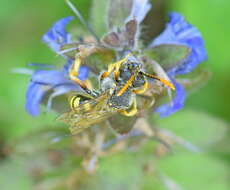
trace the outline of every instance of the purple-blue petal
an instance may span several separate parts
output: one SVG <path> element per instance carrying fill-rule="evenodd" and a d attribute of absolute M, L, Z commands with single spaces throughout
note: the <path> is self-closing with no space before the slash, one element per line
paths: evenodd
<path fill-rule="evenodd" d="M 70 16 L 61 19 L 54 24 L 53 25 L 48 31 L 48 32 L 43 35 L 42 40 L 43 42 L 47 43 L 50 48 L 54 51 L 56 52 L 59 51 L 61 45 L 64 45 L 65 43 L 69 43 L 71 39 L 71 35 L 66 32 L 66 26 L 73 18 L 74 17 Z"/>
<path fill-rule="evenodd" d="M 149 0 L 133 0 L 132 9 L 131 8 L 131 13 L 127 19 L 128 20 L 135 18 L 139 24 L 140 23 L 144 20 L 144 19 L 147 14 L 151 8 L 151 3 L 150 5 Z"/>
<path fill-rule="evenodd" d="M 52 86 L 60 85 L 61 84 L 71 83 L 73 82 L 69 80 L 67 73 L 63 70 L 36 70 L 32 76 L 31 82 L 32 81 L 36 83 L 43 84 L 44 84 Z M 81 66 L 79 71 L 78 78 L 81 80 L 85 80 L 87 79 L 89 74 L 89 70 L 88 67 L 85 66 Z"/>
<path fill-rule="evenodd" d="M 157 108 L 155 111 L 159 113 L 161 117 L 165 117 L 170 115 L 176 112 L 182 108 L 183 108 L 185 99 L 185 91 L 182 85 L 181 85 L 174 80 L 173 81 L 176 89 L 174 98 L 173 98 L 172 102 L 163 105 Z"/>
<path fill-rule="evenodd" d="M 30 114 L 33 116 L 35 116 L 39 115 L 40 111 L 40 106 L 39 106 L 41 102 L 43 97 L 45 94 L 50 88 L 46 86 L 32 82 L 30 82 L 30 83 L 27 90 L 26 95 L 26 101 L 25 108 L 28 112 Z"/>
<path fill-rule="evenodd" d="M 68 83 L 69 81 L 69 80 L 65 74 L 64 71 L 54 70 L 36 70 L 32 76 L 31 81 L 40 84 L 44 84 L 54 86 L 59 84 Z"/>
<path fill-rule="evenodd" d="M 80 80 L 86 80 L 88 78 L 89 74 L 89 68 L 86 66 L 81 66 L 79 70 L 78 77 Z"/>
<path fill-rule="evenodd" d="M 173 68 L 168 73 L 171 77 L 180 74 L 185 74 L 192 71 L 198 64 L 207 59 L 207 55 L 202 36 L 198 29 L 193 26 L 185 21 L 184 17 L 178 13 L 171 13 L 170 16 L 170 20 L 162 34 L 155 39 L 151 42 L 149 47 L 153 47 L 157 45 L 166 44 L 179 44 L 188 46 L 192 51 L 188 58 L 185 60 L 184 64 L 182 64 Z"/>

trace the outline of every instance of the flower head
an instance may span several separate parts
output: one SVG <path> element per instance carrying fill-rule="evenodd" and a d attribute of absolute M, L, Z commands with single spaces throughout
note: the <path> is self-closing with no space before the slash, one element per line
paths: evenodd
<path fill-rule="evenodd" d="M 157 46 L 166 44 L 175 45 L 182 45 L 191 50 L 188 56 L 184 59 L 182 63 L 174 66 L 166 71 L 168 76 L 171 80 L 176 88 L 175 95 L 172 101 L 168 104 L 163 105 L 155 110 L 160 113 L 161 116 L 167 116 L 179 110 L 183 107 L 185 99 L 185 91 L 182 85 L 177 82 L 175 78 L 178 75 L 185 74 L 191 72 L 196 66 L 207 58 L 207 54 L 205 49 L 203 40 L 201 34 L 197 28 L 186 22 L 183 16 L 178 13 L 171 13 L 169 16 L 169 20 L 164 31 L 149 44 L 149 48 L 153 48 Z M 47 108 L 51 108 L 52 99 L 56 96 L 67 93 L 71 91 L 81 90 L 79 86 L 70 80 L 68 74 L 73 62 L 70 58 L 64 56 L 67 62 L 61 70 L 39 70 L 34 72 L 26 94 L 26 110 L 32 115 L 38 115 L 40 112 L 39 106 L 45 94 L 49 93 Z M 57 53 L 59 53 L 62 46 L 71 42 L 71 35 L 66 32 L 66 26 L 74 17 L 66 17 L 56 22 L 47 33 L 43 35 L 42 39 L 51 49 Z M 133 0 L 130 14 L 124 22 L 134 19 L 139 26 L 151 8 L 151 5 L 148 0 Z M 81 66 L 78 77 L 81 81 L 87 79 L 90 70 L 85 66 Z M 126 40 L 125 35 L 121 37 Z M 136 38 L 132 40 L 139 39 Z"/>

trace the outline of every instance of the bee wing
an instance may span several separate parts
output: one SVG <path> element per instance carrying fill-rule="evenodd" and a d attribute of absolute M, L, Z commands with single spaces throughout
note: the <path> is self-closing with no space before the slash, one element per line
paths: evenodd
<path fill-rule="evenodd" d="M 70 131 L 72 135 L 74 135 L 89 127 L 99 123 L 107 119 L 111 116 L 116 113 L 116 111 L 112 109 L 110 109 L 107 105 L 107 94 L 105 94 L 95 99 L 93 99 L 82 104 L 73 110 L 72 110 L 61 115 L 58 119 L 58 120 L 68 124 L 69 126 L 70 124 Z"/>
<path fill-rule="evenodd" d="M 72 125 L 71 125 L 69 129 L 70 129 L 71 134 L 74 135 L 80 132 L 89 127 L 93 126 L 106 120 L 114 114 L 115 112 L 107 110 L 102 110 L 100 111 L 96 111 L 90 112 L 81 116 L 82 117 L 78 117 L 77 121 L 71 122 Z"/>

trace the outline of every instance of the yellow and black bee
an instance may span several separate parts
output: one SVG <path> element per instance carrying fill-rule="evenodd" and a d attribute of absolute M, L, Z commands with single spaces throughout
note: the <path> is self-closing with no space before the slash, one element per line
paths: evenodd
<path fill-rule="evenodd" d="M 118 113 L 127 116 L 134 116 L 138 112 L 136 98 L 136 94 L 143 94 L 148 87 L 148 83 L 146 77 L 154 78 L 161 81 L 165 84 L 172 88 L 175 88 L 171 83 L 165 80 L 149 74 L 145 73 L 142 69 L 142 63 L 137 61 L 135 57 L 130 54 L 124 58 L 117 62 L 109 65 L 108 71 L 102 73 L 99 80 L 100 82 L 100 87 L 99 91 L 89 89 L 86 84 L 78 79 L 74 76 L 72 74 L 77 72 L 73 70 L 70 71 L 70 78 L 72 79 L 80 85 L 86 93 L 84 94 L 78 94 L 72 97 L 70 103 L 71 111 L 67 112 L 60 116 L 59 120 L 62 120 L 70 125 L 70 130 L 72 134 L 76 134 L 84 129 L 104 121 L 113 115 Z M 74 65 L 72 69 L 76 68 Z"/>
<path fill-rule="evenodd" d="M 134 111 L 136 114 L 136 103 L 134 94 L 128 90 L 120 96 L 118 98 L 113 95 L 116 90 L 111 88 L 97 95 L 97 97 L 94 97 L 88 94 L 77 94 L 71 98 L 70 103 L 71 110 L 61 115 L 58 119 L 70 125 L 71 134 L 75 135 L 76 134 L 89 127 L 102 122 L 106 120 L 113 115 L 119 113 L 129 115 L 133 115 Z"/>

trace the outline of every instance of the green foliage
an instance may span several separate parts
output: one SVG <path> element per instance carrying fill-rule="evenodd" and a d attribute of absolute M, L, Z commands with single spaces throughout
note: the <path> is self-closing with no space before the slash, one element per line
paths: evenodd
<path fill-rule="evenodd" d="M 180 114 L 176 114 L 170 117 L 162 119 L 159 119 L 157 123 L 162 127 L 171 131 L 178 136 L 180 136 L 189 141 L 200 147 L 205 148 L 211 147 L 211 145 L 221 140 L 226 134 L 229 124 L 220 119 L 206 113 L 201 112 L 193 110 L 187 110 L 189 109 L 180 111 Z"/>
<path fill-rule="evenodd" d="M 91 9 L 91 22 L 94 29 L 99 36 L 100 37 L 107 31 L 106 28 L 106 16 L 107 12 L 108 2 L 107 0 L 102 0 L 98 1 L 96 0 L 92 0 L 93 5 Z"/>
<path fill-rule="evenodd" d="M 191 190 L 195 189 L 200 190 L 204 189 L 215 190 L 225 190 L 229 189 L 229 183 L 226 179 L 228 178 L 229 173 L 226 168 L 226 164 L 221 162 L 217 159 L 210 157 L 210 155 L 201 154 L 197 155 L 193 154 L 187 154 L 177 154 L 176 156 L 168 158 L 161 160 L 160 167 L 162 172 L 171 178 L 177 183 L 184 189 Z"/>
<path fill-rule="evenodd" d="M 159 45 L 145 51 L 146 54 L 151 58 L 159 63 L 163 68 L 167 70 L 174 67 L 184 62 L 182 61 L 185 60 L 189 54 L 190 53 L 190 49 L 188 47 L 181 45 L 169 45 L 165 44 L 163 45 Z"/>

